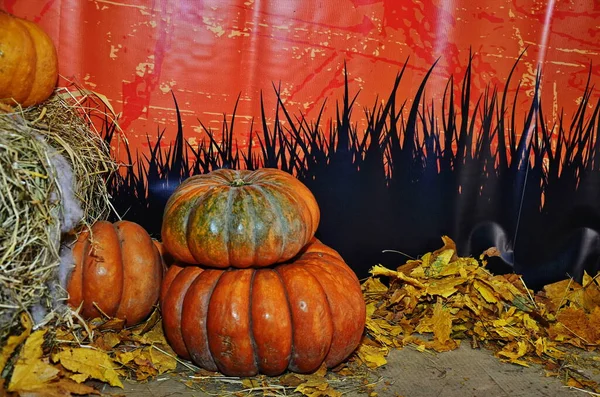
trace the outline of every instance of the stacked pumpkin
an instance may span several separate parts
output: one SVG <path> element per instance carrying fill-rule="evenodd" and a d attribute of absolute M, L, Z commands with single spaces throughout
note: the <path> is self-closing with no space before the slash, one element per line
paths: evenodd
<path fill-rule="evenodd" d="M 288 370 L 299 372 L 315 372 L 323 363 L 332 368 L 347 358 L 359 344 L 365 323 L 365 306 L 357 277 L 337 252 L 314 238 L 319 223 L 320 213 L 315 198 L 306 186 L 289 174 L 279 170 L 266 168 L 254 171 L 221 169 L 204 175 L 193 176 L 181 184 L 167 202 L 163 218 L 162 237 L 164 249 L 178 261 L 170 267 L 163 281 L 160 300 L 165 336 L 177 354 L 208 370 L 219 371 L 229 376 L 276 375 Z"/>
<path fill-rule="evenodd" d="M 158 299 L 162 312 L 165 336 L 176 353 L 206 369 L 232 376 L 277 375 L 287 370 L 305 373 L 316 371 L 323 363 L 332 368 L 347 358 L 359 344 L 365 324 L 365 305 L 357 277 L 336 251 L 314 238 L 321 215 L 315 198 L 306 186 L 289 174 L 279 170 L 266 168 L 253 171 L 219 170 L 189 178 L 178 187 L 167 203 L 163 218 L 162 245 L 154 242 L 142 227 L 132 222 L 97 222 L 92 228 L 81 233 L 72 250 L 72 261 L 75 265 L 67 284 L 70 306 L 79 307 L 83 317 L 92 318 L 103 314 L 123 319 L 129 327 L 148 317 Z M 174 259 L 165 275 L 163 258 L 168 255 Z"/>

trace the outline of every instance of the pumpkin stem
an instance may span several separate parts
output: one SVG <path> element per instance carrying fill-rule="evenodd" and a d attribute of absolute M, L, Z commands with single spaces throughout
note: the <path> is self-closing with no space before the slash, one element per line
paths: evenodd
<path fill-rule="evenodd" d="M 238 187 L 243 186 L 249 184 L 244 181 L 244 180 L 240 178 L 235 178 L 231 183 L 230 182 L 231 186 Z"/>

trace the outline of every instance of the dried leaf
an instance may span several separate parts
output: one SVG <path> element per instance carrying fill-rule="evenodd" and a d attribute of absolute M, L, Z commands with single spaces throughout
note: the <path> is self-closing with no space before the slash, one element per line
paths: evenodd
<path fill-rule="evenodd" d="M 432 330 L 434 334 L 434 338 L 444 345 L 450 340 L 450 336 L 452 329 L 452 317 L 449 311 L 445 310 L 440 300 L 438 300 L 433 309 L 432 324 Z"/>
<path fill-rule="evenodd" d="M 533 334 L 537 334 L 540 332 L 540 328 L 539 323 L 535 320 L 527 313 L 523 313 L 522 316 L 522 321 L 523 327 L 527 330 L 528 330 Z"/>
<path fill-rule="evenodd" d="M 426 347 L 430 349 L 432 349 L 438 352 L 443 352 L 450 351 L 456 349 L 460 345 L 460 341 L 458 340 L 449 339 L 445 342 L 441 342 L 437 339 L 432 340 L 434 341 L 429 341 L 426 343 Z"/>
<path fill-rule="evenodd" d="M 445 235 L 444 234 L 441 238 L 443 242 L 444 246 L 439 249 L 433 252 L 432 255 L 434 257 L 438 256 L 441 252 L 445 251 L 450 250 L 456 253 L 457 249 L 455 242 L 452 239 Z M 455 261 L 458 257 L 455 255 L 451 257 L 451 261 Z"/>
<path fill-rule="evenodd" d="M 112 332 L 106 332 L 101 335 L 94 341 L 93 345 L 104 351 L 108 351 L 116 346 L 121 343 L 121 338 L 119 334 Z"/>
<path fill-rule="evenodd" d="M 135 326 L 132 330 L 135 335 L 140 335 L 144 334 L 154 328 L 161 318 L 159 309 L 155 309 L 146 321 L 142 323 Z"/>
<path fill-rule="evenodd" d="M 169 371 L 175 370 L 177 366 L 177 361 L 175 358 L 175 353 L 169 354 L 163 350 L 160 350 L 155 347 L 149 347 L 144 349 L 149 357 L 152 364 L 159 374 L 162 374 Z"/>
<path fill-rule="evenodd" d="M 576 307 L 571 306 L 561 310 L 556 317 L 559 322 L 565 327 L 567 331 L 577 338 L 581 339 L 586 344 L 590 344 L 597 339 L 599 330 L 594 329 L 590 326 L 588 318 L 585 312 L 581 309 Z"/>
<path fill-rule="evenodd" d="M 310 397 L 341 397 L 342 393 L 335 390 L 331 386 L 324 378 L 319 379 L 310 379 L 296 387 L 293 391 L 300 393 L 305 396 Z"/>
<path fill-rule="evenodd" d="M 107 382 L 112 386 L 124 388 L 114 367 L 113 362 L 105 352 L 89 348 L 66 348 L 52 356 L 53 362 L 59 362 L 70 371 L 86 375 L 92 378 Z"/>
<path fill-rule="evenodd" d="M 521 295 L 520 291 L 502 275 L 494 276 L 489 279 L 488 285 L 493 289 L 497 296 L 507 302 L 512 302 L 516 297 Z"/>
<path fill-rule="evenodd" d="M 429 268 L 429 276 L 434 277 L 439 276 L 442 271 L 446 268 L 455 254 L 455 249 L 444 249 L 435 255 L 434 261 L 430 263 Z"/>
<path fill-rule="evenodd" d="M 369 272 L 374 276 L 385 276 L 401 280 L 420 288 L 424 288 L 424 284 L 418 280 L 412 277 L 407 276 L 403 273 L 388 269 L 380 265 L 375 265 Z"/>
<path fill-rule="evenodd" d="M 286 386 L 295 387 L 303 383 L 305 381 L 299 375 L 291 373 L 287 373 L 279 378 L 279 382 L 281 385 Z"/>
<path fill-rule="evenodd" d="M 30 391 L 46 387 L 50 381 L 57 378 L 60 371 L 58 369 L 42 360 L 43 351 L 42 346 L 46 330 L 38 330 L 30 335 L 26 340 L 15 367 L 9 384 L 8 391 L 19 392 Z"/>
<path fill-rule="evenodd" d="M 544 289 L 544 295 L 549 301 L 548 308 L 551 312 L 556 313 L 564 306 L 570 303 L 574 303 L 578 306 L 584 306 L 584 291 L 580 284 L 571 279 L 567 279 L 545 286 Z"/>
<path fill-rule="evenodd" d="M 61 379 L 60 381 L 52 385 L 52 387 L 63 393 L 63 397 L 67 393 L 78 395 L 88 395 L 92 394 L 99 395 L 102 394 L 97 390 L 90 386 L 70 381 L 66 379 Z"/>
<path fill-rule="evenodd" d="M 493 290 L 486 284 L 476 279 L 473 283 L 474 288 L 478 291 L 485 300 L 486 302 L 491 303 L 496 303 L 499 301 L 498 300 L 495 295 Z"/>
<path fill-rule="evenodd" d="M 590 329 L 594 331 L 595 335 L 595 340 L 594 338 L 592 342 L 596 344 L 600 344 L 600 306 L 596 306 L 590 314 L 588 318 L 589 326 Z"/>
<path fill-rule="evenodd" d="M 486 250 L 480 255 L 480 259 L 482 259 L 487 256 L 488 257 L 500 257 L 501 255 L 500 251 L 495 247 L 491 247 Z"/>
<path fill-rule="evenodd" d="M 583 288 L 587 288 L 591 286 L 596 289 L 599 287 L 597 277 L 599 276 L 593 277 L 592 277 L 586 272 L 588 271 L 584 271 L 583 279 L 583 283 L 582 284 Z M 592 284 L 596 284 L 593 287 Z"/>
<path fill-rule="evenodd" d="M 362 285 L 362 289 L 364 294 L 382 294 L 387 292 L 388 291 L 388 287 L 383 284 L 379 279 L 375 278 L 368 278 Z"/>
<path fill-rule="evenodd" d="M 71 379 L 78 383 L 82 383 L 86 381 L 89 377 L 87 374 L 74 374 L 70 376 L 70 380 Z"/>
<path fill-rule="evenodd" d="M 471 258 L 459 258 L 448 264 L 445 268 L 440 271 L 439 276 L 459 276 L 465 278 L 475 270 L 479 265 L 475 259 Z"/>
<path fill-rule="evenodd" d="M 497 353 L 497 356 L 505 357 L 511 363 L 527 367 L 529 366 L 527 362 L 521 359 L 528 351 L 528 342 L 521 340 L 521 341 L 509 343 L 503 349 Z"/>
<path fill-rule="evenodd" d="M 124 329 L 125 325 L 125 320 L 116 318 L 111 318 L 96 327 L 100 331 L 112 331 L 119 332 Z"/>
<path fill-rule="evenodd" d="M 115 354 L 115 362 L 125 365 L 133 366 L 135 374 L 136 380 L 144 380 L 162 374 L 166 372 L 175 370 L 177 366 L 176 354 L 169 348 L 165 350 L 153 346 L 149 346 L 129 351 L 117 351 Z"/>
<path fill-rule="evenodd" d="M 390 330 L 387 330 L 383 327 L 394 327 L 386 321 L 382 319 L 375 320 L 371 318 L 367 318 L 365 324 L 366 328 L 371 331 L 371 336 L 376 340 L 383 344 L 389 346 L 393 344 L 393 340 L 389 337 L 391 336 Z M 403 329 L 400 327 L 395 327 L 396 332 L 401 333 Z"/>
<path fill-rule="evenodd" d="M 74 395 L 100 395 L 100 392 L 92 387 L 83 384 L 79 384 L 68 379 L 63 378 L 45 385 L 43 389 L 39 390 L 29 391 L 25 393 L 21 393 L 21 396 L 34 397 L 68 397 Z"/>
<path fill-rule="evenodd" d="M 261 386 L 259 382 L 255 379 L 251 378 L 244 378 L 246 379 L 242 379 L 242 386 L 246 389 L 252 389 L 257 388 Z"/>
<path fill-rule="evenodd" d="M 426 287 L 427 294 L 432 295 L 437 295 L 442 297 L 447 298 L 452 295 L 458 291 L 457 286 L 458 286 L 466 282 L 467 280 L 461 277 L 448 278 L 438 279 L 431 280 Z"/>
<path fill-rule="evenodd" d="M 32 321 L 30 317 L 27 313 L 23 312 L 20 317 L 23 330 L 19 335 L 11 335 L 8 339 L 0 354 L 0 373 L 5 369 L 6 364 L 15 351 L 17 347 L 27 339 L 31 332 L 32 326 Z"/>
<path fill-rule="evenodd" d="M 586 312 L 591 312 L 596 308 L 600 306 L 600 287 L 598 283 L 598 278 L 592 278 L 585 271 L 583 279 L 583 307 Z"/>
<path fill-rule="evenodd" d="M 135 349 L 137 350 L 129 351 L 117 351 L 115 354 L 115 361 L 121 364 L 126 365 L 133 361 L 141 352 L 139 349 Z"/>
<path fill-rule="evenodd" d="M 357 355 L 362 362 L 370 368 L 375 369 L 388 363 L 385 357 L 389 352 L 387 348 L 373 345 L 367 343 L 363 340 L 357 351 Z"/>
<path fill-rule="evenodd" d="M 421 272 L 422 270 L 422 264 L 425 259 L 426 256 L 431 255 L 430 252 L 423 257 L 419 260 L 409 260 L 404 264 L 396 268 L 396 271 L 402 273 L 410 275 L 417 268 L 421 268 Z"/>
<path fill-rule="evenodd" d="M 143 334 L 139 335 L 133 335 L 132 340 L 140 343 L 146 345 L 151 345 L 155 344 L 164 345 L 168 345 L 164 335 L 161 321 L 158 321 L 149 331 Z"/>

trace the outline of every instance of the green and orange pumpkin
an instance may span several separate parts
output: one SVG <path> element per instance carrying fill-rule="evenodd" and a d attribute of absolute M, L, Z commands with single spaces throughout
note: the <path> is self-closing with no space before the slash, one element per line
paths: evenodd
<path fill-rule="evenodd" d="M 354 351 L 361 339 L 365 322 L 365 305 L 357 277 L 336 251 L 313 239 L 295 259 L 272 268 L 248 269 L 208 269 L 195 266 L 172 265 L 164 279 L 160 298 L 165 336 L 176 353 L 206 369 L 233 376 L 250 376 L 260 373 L 277 376 L 286 370 L 303 373 L 315 372 L 324 362 L 329 368 L 338 365 Z"/>
<path fill-rule="evenodd" d="M 234 267 L 238 268 L 263 267 L 286 261 L 293 257 L 314 237 L 320 218 L 319 208 L 313 195 L 308 188 L 292 175 L 277 169 L 264 168 L 253 171 L 221 169 L 205 174 L 190 177 L 179 186 L 168 200 L 164 212 L 161 236 L 165 248 L 175 259 L 187 263 L 219 268 Z"/>
<path fill-rule="evenodd" d="M 68 304 L 75 308 L 81 307 L 80 314 L 85 318 L 94 318 L 104 315 L 125 320 L 127 326 L 135 325 L 143 320 L 151 313 L 158 301 L 164 270 L 164 264 L 157 246 L 146 231 L 138 224 L 127 221 L 120 221 L 113 224 L 107 221 L 98 221 L 92 227 L 81 232 L 72 248 L 72 258 L 74 266 L 67 281 L 66 289 L 69 295 Z"/>

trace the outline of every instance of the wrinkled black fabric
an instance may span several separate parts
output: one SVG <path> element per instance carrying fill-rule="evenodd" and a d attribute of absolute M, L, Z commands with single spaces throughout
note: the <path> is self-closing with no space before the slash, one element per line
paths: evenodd
<path fill-rule="evenodd" d="M 369 277 L 369 269 L 378 263 L 393 268 L 442 246 L 440 236 L 447 235 L 456 242 L 460 255 L 477 257 L 489 247 L 498 247 L 501 256 L 490 260 L 489 269 L 495 273 L 515 272 L 522 275 L 529 288 L 538 289 L 546 284 L 571 277 L 580 282 L 585 271 L 594 276 L 599 269 L 600 188 L 600 102 L 592 102 L 590 78 L 577 110 L 556 120 L 548 117 L 548 106 L 541 103 L 539 78 L 529 105 L 517 104 L 509 74 L 504 87 L 496 87 L 477 97 L 471 93 L 471 64 L 470 59 L 463 80 L 445 94 L 442 108 L 434 101 L 430 107 L 425 90 L 433 65 L 407 103 L 397 91 L 403 73 L 398 74 L 384 106 L 364 109 L 369 126 L 363 130 L 356 127 L 355 98 L 346 79 L 343 100 L 338 101 L 336 118 L 313 123 L 290 115 L 276 92 L 286 126 L 277 125 L 259 133 L 261 152 L 237 148 L 222 135 L 206 130 L 207 137 L 192 157 L 184 156 L 185 138 L 180 118 L 175 142 L 165 149 L 169 155 L 161 155 L 160 138 L 152 148 L 147 167 L 141 166 L 139 170 L 147 175 L 138 178 L 130 167 L 128 177 L 109 184 L 114 206 L 130 220 L 140 222 L 154 237 L 159 235 L 164 205 L 174 188 L 188 176 L 224 167 L 235 168 L 278 167 L 297 176 L 314 194 L 322 212 L 317 237 L 339 252 L 360 278 Z M 262 114 L 262 126 L 268 126 L 267 116 Z M 331 129 L 327 135 L 322 128 L 325 124 Z M 222 140 L 216 151 L 211 148 Z"/>
<path fill-rule="evenodd" d="M 496 222 L 486 222 L 476 226 L 463 246 L 458 248 L 461 255 L 468 256 L 476 256 L 487 248 L 496 247 L 500 253 L 500 257 L 493 258 L 490 262 L 490 271 L 497 273 L 504 273 L 513 272 L 522 275 L 527 286 L 536 290 L 547 284 L 571 277 L 581 283 L 585 271 L 594 276 L 600 269 L 600 235 L 597 230 L 586 227 L 581 227 L 567 232 L 558 238 L 544 242 L 540 242 L 542 247 L 539 251 L 515 250 L 511 244 L 507 232 Z"/>

